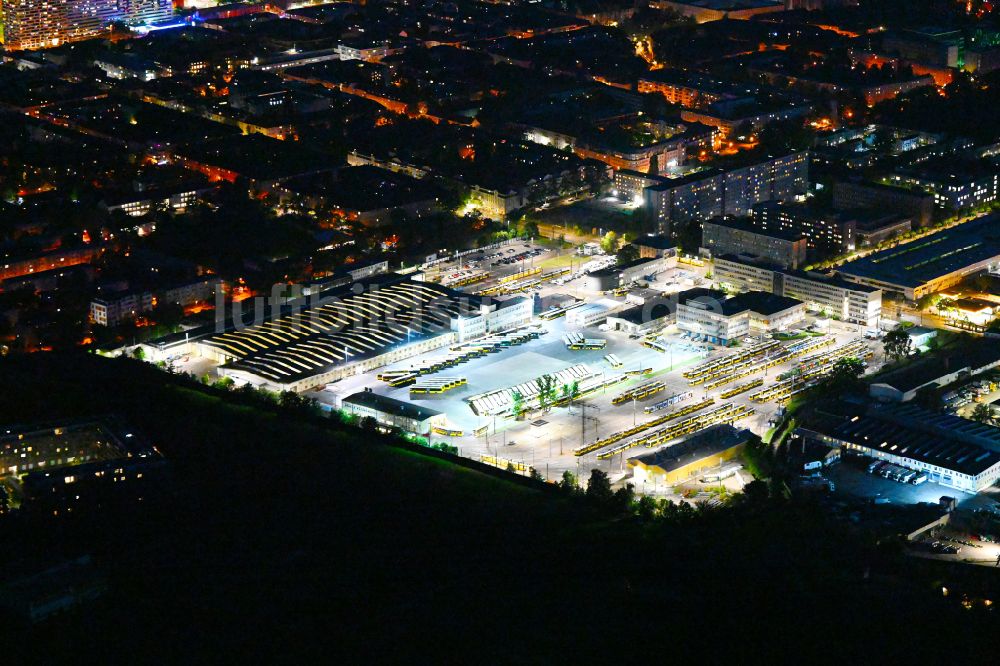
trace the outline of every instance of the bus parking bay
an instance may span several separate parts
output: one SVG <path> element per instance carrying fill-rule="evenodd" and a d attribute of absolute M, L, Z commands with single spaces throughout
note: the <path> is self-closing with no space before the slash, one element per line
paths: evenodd
<path fill-rule="evenodd" d="M 716 407 L 727 404 L 754 410 L 752 415 L 733 424 L 763 435 L 779 405 L 773 402 L 759 403 L 749 398 L 758 388 L 725 398 L 720 394 L 754 378 L 762 378 L 766 387 L 777 381 L 778 375 L 791 369 L 800 359 L 793 359 L 755 375 L 712 389 L 690 384 L 683 372 L 702 363 L 736 353 L 737 349 L 720 348 L 687 340 L 675 332 L 660 335 L 669 348 L 665 352 L 642 345 L 642 339 L 631 339 L 624 333 L 589 328 L 576 331 L 584 336 L 608 340 L 605 349 L 577 350 L 567 349 L 565 317 L 542 323 L 548 332 L 523 344 L 470 360 L 441 373 L 467 378 L 467 383 L 440 394 L 412 395 L 408 387 L 392 388 L 371 373 L 341 381 L 328 387 L 342 397 L 364 388 L 447 413 L 448 429 L 464 433 L 459 437 L 433 436 L 459 448 L 461 455 L 478 460 L 483 456 L 516 461 L 532 467 L 550 479 L 557 479 L 567 470 L 587 477 L 592 468 L 599 468 L 616 477 L 625 473 L 627 458 L 649 451 L 642 445 L 608 458 L 599 458 L 606 448 L 580 456 L 573 455 L 576 448 L 659 416 L 663 412 L 645 413 L 644 408 L 675 394 L 690 393 L 689 397 L 668 409 L 676 409 L 712 398 Z M 632 373 L 627 379 L 583 398 L 571 407 L 555 407 L 546 412 L 533 411 L 520 421 L 505 417 L 477 416 L 469 406 L 469 397 L 533 381 L 544 374 L 553 374 L 583 363 L 596 374 L 606 377 Z M 613 402 L 622 392 L 656 381 L 665 386 L 645 399 Z M 402 369 L 447 352 L 446 348 L 386 367 L 380 371 Z M 856 338 L 856 334 L 833 330 L 834 346 L 845 344 Z M 615 368 L 605 359 L 611 354 L 622 366 Z M 636 375 L 636 371 L 649 369 L 651 373 Z"/>

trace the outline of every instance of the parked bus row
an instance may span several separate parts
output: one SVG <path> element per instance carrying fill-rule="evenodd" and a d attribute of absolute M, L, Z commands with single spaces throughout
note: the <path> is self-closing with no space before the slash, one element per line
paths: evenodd
<path fill-rule="evenodd" d="M 723 423 L 730 424 L 754 414 L 753 409 L 743 405 L 723 405 L 707 412 L 689 417 L 631 440 L 625 441 L 598 455 L 598 459 L 607 459 L 636 446 L 645 446 L 649 448 L 669 443 L 673 440 L 696 433 L 712 425 Z"/>
<path fill-rule="evenodd" d="M 581 456 L 645 431 L 659 426 L 672 420 L 686 416 L 714 404 L 714 399 L 709 398 L 698 403 L 686 406 L 680 409 L 639 424 L 623 431 L 618 432 L 573 450 L 576 456 Z"/>
<path fill-rule="evenodd" d="M 618 395 L 613 397 L 612 404 L 619 405 L 631 400 L 643 400 L 664 390 L 666 386 L 662 381 L 654 381 L 627 390 Z"/>

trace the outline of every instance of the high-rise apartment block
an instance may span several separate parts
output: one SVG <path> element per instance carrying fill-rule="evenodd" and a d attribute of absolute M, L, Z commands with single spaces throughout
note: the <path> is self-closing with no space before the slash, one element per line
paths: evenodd
<path fill-rule="evenodd" d="M 91 38 L 106 30 L 114 22 L 130 25 L 150 24 L 166 20 L 174 14 L 172 0 L 0 0 L 0 20 L 2 24 L 0 39 L 7 50 L 38 49 L 56 46 L 65 42 Z"/>

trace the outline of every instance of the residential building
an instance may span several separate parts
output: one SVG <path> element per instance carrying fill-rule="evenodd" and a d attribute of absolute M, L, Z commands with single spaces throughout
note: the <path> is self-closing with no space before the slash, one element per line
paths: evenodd
<path fill-rule="evenodd" d="M 744 254 L 754 256 L 765 262 L 776 264 L 784 268 L 796 268 L 805 263 L 807 251 L 807 238 L 800 233 L 778 229 L 765 231 L 750 223 L 737 219 L 715 218 L 704 223 L 702 233 L 702 249 L 713 254 Z"/>
<path fill-rule="evenodd" d="M 904 187 L 918 187 L 932 194 L 936 207 L 952 212 L 981 206 L 998 201 L 1000 194 L 1000 166 L 988 159 L 970 159 L 945 156 L 922 162 L 910 167 L 900 169 L 890 176 L 892 182 Z"/>
<path fill-rule="evenodd" d="M 879 183 L 858 181 L 839 181 L 833 185 L 833 207 L 839 210 L 861 209 L 873 209 L 885 212 L 895 212 L 912 216 L 917 227 L 922 228 L 932 225 L 935 201 L 932 195 L 918 189 L 896 187 Z"/>
<path fill-rule="evenodd" d="M 809 248 L 823 252 L 842 253 L 854 251 L 856 244 L 856 222 L 850 214 L 819 209 L 805 204 L 780 201 L 766 201 L 752 207 L 752 225 L 764 231 L 774 231 L 779 230 L 799 234 L 807 239 Z"/>
<path fill-rule="evenodd" d="M 670 9 L 684 16 L 691 17 L 698 23 L 704 23 L 723 19 L 746 20 L 756 15 L 784 11 L 785 7 L 784 0 L 653 0 L 649 6 L 658 9 Z"/>
<path fill-rule="evenodd" d="M 184 307 L 212 300 L 223 281 L 214 276 L 206 276 L 191 280 L 183 281 L 167 285 L 132 291 L 111 291 L 93 299 L 90 304 L 90 319 L 96 324 L 104 326 L 116 326 L 128 320 L 132 320 L 141 314 L 151 312 L 157 305 L 169 303 Z"/>
<path fill-rule="evenodd" d="M 680 114 L 682 120 L 691 123 L 698 123 L 716 128 L 723 139 L 733 136 L 737 129 L 755 132 L 772 123 L 802 119 L 812 111 L 812 105 L 801 101 L 781 98 L 758 100 L 756 97 L 743 97 L 721 100 L 696 109 L 683 109 Z"/>
<path fill-rule="evenodd" d="M 120 22 L 132 25 L 147 25 L 167 20 L 173 15 L 173 3 L 169 0 L 141 0 L 125 3 L 114 0 L 1 0 L 0 13 L 3 17 L 3 29 L 0 33 L 0 39 L 7 50 L 38 49 L 57 46 L 65 42 L 92 38 L 109 29 L 112 23 Z"/>
<path fill-rule="evenodd" d="M 670 233 L 674 224 L 690 220 L 702 221 L 723 215 L 747 216 L 754 205 L 764 201 L 777 200 L 789 200 L 806 191 L 808 184 L 808 152 L 796 152 L 748 165 L 724 170 L 710 169 L 645 188 L 645 203 L 655 215 L 662 233 Z"/>
<path fill-rule="evenodd" d="M 643 193 L 646 188 L 662 183 L 664 179 L 658 176 L 628 169 L 618 169 L 614 171 L 612 195 L 623 201 L 641 204 L 643 200 Z"/>
<path fill-rule="evenodd" d="M 655 92 L 662 94 L 670 103 L 689 109 L 703 108 L 721 100 L 733 98 L 747 94 L 730 83 L 713 79 L 699 72 L 668 68 L 662 68 L 643 74 L 638 80 L 637 91 L 642 94 Z"/>

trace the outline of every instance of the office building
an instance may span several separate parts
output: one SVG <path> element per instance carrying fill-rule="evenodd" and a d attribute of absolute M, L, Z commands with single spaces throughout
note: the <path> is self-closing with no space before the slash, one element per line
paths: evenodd
<path fill-rule="evenodd" d="M 713 254 L 741 254 L 752 255 L 768 263 L 772 263 L 785 268 L 797 268 L 806 261 L 807 247 L 807 240 L 802 234 L 781 229 L 763 230 L 743 220 L 716 218 L 704 223 L 702 235 L 702 248 Z"/>
<path fill-rule="evenodd" d="M 677 304 L 676 321 L 678 329 L 694 336 L 698 339 L 721 345 L 727 345 L 748 335 L 750 331 L 750 313 L 743 305 L 728 298 L 724 292 L 710 289 L 699 289 L 695 288 L 681 293 Z"/>
<path fill-rule="evenodd" d="M 794 298 L 776 295 L 766 291 L 751 291 L 728 298 L 723 291 L 695 288 L 678 294 L 676 306 L 676 322 L 678 329 L 687 332 L 699 339 L 716 344 L 725 345 L 735 342 L 748 335 L 754 330 L 764 332 L 781 331 L 802 320 L 805 314 L 805 303 Z"/>
<path fill-rule="evenodd" d="M 762 290 L 781 296 L 787 296 L 804 302 L 809 308 L 854 324 L 871 329 L 877 328 L 881 317 L 882 291 L 877 288 L 824 276 L 813 272 L 795 271 L 767 265 L 754 263 L 748 257 L 736 255 L 716 256 L 713 261 L 713 279 L 721 286 L 742 291 Z"/>
<path fill-rule="evenodd" d="M 0 32 L 4 47 L 8 50 L 37 49 L 52 47 L 67 42 L 91 38 L 109 29 L 112 23 L 120 22 L 129 25 L 147 25 L 167 20 L 173 15 L 173 3 L 169 0 L 138 0 L 126 3 L 112 0 L 0 0 L 3 28 Z"/>

